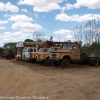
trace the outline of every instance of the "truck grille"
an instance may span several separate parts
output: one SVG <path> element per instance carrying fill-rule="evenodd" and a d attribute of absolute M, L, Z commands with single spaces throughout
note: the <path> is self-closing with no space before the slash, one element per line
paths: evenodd
<path fill-rule="evenodd" d="M 41 55 L 38 55 L 37 58 L 37 59 L 41 59 L 40 58 Z"/>
<path fill-rule="evenodd" d="M 57 54 L 55 53 L 51 53 L 50 56 L 50 58 L 57 58 Z"/>

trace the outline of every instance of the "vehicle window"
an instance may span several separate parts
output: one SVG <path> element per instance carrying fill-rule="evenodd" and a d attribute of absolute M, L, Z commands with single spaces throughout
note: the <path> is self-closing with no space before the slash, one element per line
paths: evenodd
<path fill-rule="evenodd" d="M 49 50 L 49 52 L 53 51 L 53 48 L 49 48 L 48 52 Z"/>
<path fill-rule="evenodd" d="M 43 48 L 41 48 L 40 47 L 39 52 L 43 51 Z"/>
<path fill-rule="evenodd" d="M 59 48 L 54 48 L 54 52 L 55 51 L 59 50 Z"/>
<path fill-rule="evenodd" d="M 36 52 L 36 49 L 34 49 L 34 52 Z"/>
<path fill-rule="evenodd" d="M 40 47 L 39 52 L 46 52 L 50 49 L 45 48 L 41 48 Z"/>
<path fill-rule="evenodd" d="M 69 45 L 64 45 L 63 48 L 63 50 L 72 50 L 72 45 L 67 44 Z"/>
<path fill-rule="evenodd" d="M 28 53 L 29 52 L 32 50 L 28 49 Z"/>
<path fill-rule="evenodd" d="M 28 49 L 28 52 L 33 52 L 33 49 Z"/>
<path fill-rule="evenodd" d="M 78 46 L 74 46 L 74 50 L 78 50 Z"/>
<path fill-rule="evenodd" d="M 59 50 L 59 48 L 50 48 L 48 51 L 50 52 Z"/>
<path fill-rule="evenodd" d="M 25 48 L 24 47 L 23 52 L 27 52 L 27 48 Z"/>
<path fill-rule="evenodd" d="M 50 50 L 48 49 L 43 49 L 43 52 L 48 52 Z"/>
<path fill-rule="evenodd" d="M 31 49 L 31 52 L 33 52 L 33 49 Z"/>

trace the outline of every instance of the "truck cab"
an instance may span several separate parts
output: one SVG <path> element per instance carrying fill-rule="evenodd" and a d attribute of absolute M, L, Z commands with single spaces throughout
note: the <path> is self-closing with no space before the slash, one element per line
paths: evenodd
<path fill-rule="evenodd" d="M 24 47 L 22 51 L 22 60 L 30 61 L 31 52 L 37 52 L 38 50 L 38 48 L 36 47 Z"/>
<path fill-rule="evenodd" d="M 37 58 L 37 55 L 41 52 L 45 52 L 45 49 L 44 48 L 40 48 L 37 52 L 31 52 L 30 60 L 33 62 L 35 62 Z"/>
<path fill-rule="evenodd" d="M 52 63 L 50 59 L 49 60 L 50 56 L 50 52 L 52 51 L 56 51 L 60 49 L 59 47 L 52 47 L 48 49 L 47 49 L 43 52 L 38 53 L 37 60 L 37 61 L 45 63 L 43 64 L 47 66 L 53 65 L 52 64 Z"/>
<path fill-rule="evenodd" d="M 63 67 L 68 67 L 69 66 L 71 62 L 79 62 L 81 58 L 80 55 L 80 48 L 79 44 L 75 42 L 76 43 L 72 42 L 67 42 L 69 43 L 65 43 L 63 46 L 61 50 L 55 51 L 50 52 L 50 60 L 52 60 L 54 66 L 55 64 L 55 66 L 58 65 L 56 66 L 61 65 Z"/>

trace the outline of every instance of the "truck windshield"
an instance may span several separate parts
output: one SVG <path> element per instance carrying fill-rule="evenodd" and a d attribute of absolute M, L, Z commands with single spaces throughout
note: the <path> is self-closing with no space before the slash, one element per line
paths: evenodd
<path fill-rule="evenodd" d="M 39 52 L 47 52 L 49 50 L 46 48 L 41 48 L 40 47 Z"/>
<path fill-rule="evenodd" d="M 40 47 L 39 52 L 43 51 L 43 48 L 41 48 Z"/>
<path fill-rule="evenodd" d="M 28 49 L 28 52 L 33 52 L 33 49 L 29 48 L 31 49 Z"/>
<path fill-rule="evenodd" d="M 43 48 L 43 52 L 48 52 L 48 49 L 46 47 L 44 50 Z"/>
<path fill-rule="evenodd" d="M 50 52 L 59 50 L 59 48 L 50 48 L 49 51 Z"/>
<path fill-rule="evenodd" d="M 63 48 L 63 50 L 72 50 L 72 45 L 68 44 L 69 45 L 64 45 Z"/>
<path fill-rule="evenodd" d="M 27 52 L 27 48 L 25 48 L 24 47 L 23 52 Z"/>

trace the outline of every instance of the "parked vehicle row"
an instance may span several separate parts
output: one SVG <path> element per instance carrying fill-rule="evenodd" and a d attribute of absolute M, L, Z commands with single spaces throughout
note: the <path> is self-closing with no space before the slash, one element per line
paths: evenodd
<path fill-rule="evenodd" d="M 99 65 L 100 61 L 100 58 L 98 57 L 88 57 L 85 53 L 81 54 L 80 45 L 76 42 L 62 42 L 64 43 L 60 43 L 60 45 L 55 45 L 54 47 L 54 45 L 48 48 L 44 47 L 42 48 L 38 48 L 38 46 L 36 47 L 25 47 L 23 48 L 21 54 L 20 52 L 20 56 L 19 56 L 21 60 L 29 61 L 33 62 L 37 62 L 42 63 L 46 66 L 52 66 L 50 65 L 57 66 L 62 66 L 64 68 L 69 67 L 71 63 L 85 64 L 89 64 L 93 66 L 95 66 Z M 16 57 L 18 57 L 19 54 L 18 53 Z"/>
<path fill-rule="evenodd" d="M 93 66 L 96 66 L 100 64 L 100 58 L 95 56 L 96 57 L 90 57 L 85 54 L 86 53 L 81 53 L 80 46 L 77 42 L 58 42 L 50 43 L 49 45 L 46 43 L 44 43 L 44 47 L 42 43 L 23 43 L 22 45 L 22 41 L 20 45 L 20 43 L 18 43 L 16 49 L 17 47 L 17 51 L 16 52 L 14 51 L 8 50 L 10 51 L 5 51 L 1 56 L 7 59 L 11 59 L 17 57 L 15 58 L 19 60 L 26 61 L 35 63 L 38 62 L 36 63 L 41 63 L 45 65 L 46 66 L 52 66 L 50 65 L 56 66 L 60 66 L 64 68 L 69 67 L 71 63 L 84 64 L 89 64 Z"/>
<path fill-rule="evenodd" d="M 4 51 L 1 55 L 1 57 L 8 59 L 12 59 L 15 58 L 16 54 L 16 52 L 11 50 L 6 50 L 8 51 Z"/>

